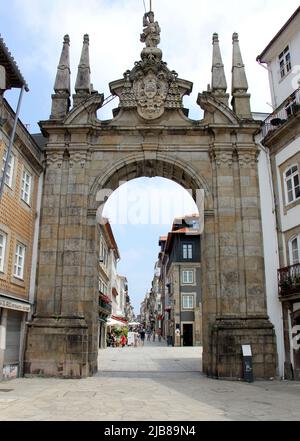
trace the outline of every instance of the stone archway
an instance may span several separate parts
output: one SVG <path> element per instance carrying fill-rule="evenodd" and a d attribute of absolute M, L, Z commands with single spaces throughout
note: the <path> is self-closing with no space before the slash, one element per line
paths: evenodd
<path fill-rule="evenodd" d="M 146 47 L 142 53 L 142 58 L 131 71 L 126 71 L 123 79 L 110 83 L 111 93 L 119 97 L 120 102 L 111 121 L 98 121 L 96 112 L 103 103 L 103 95 L 91 90 L 88 57 L 88 37 L 85 35 L 82 55 L 73 103 L 73 108 L 69 111 L 70 75 L 68 63 L 69 39 L 65 39 L 61 61 L 55 87 L 51 118 L 40 123 L 43 133 L 47 136 L 45 182 L 42 208 L 35 316 L 29 325 L 25 361 L 25 374 L 79 378 L 93 374 L 97 369 L 97 292 L 96 211 L 101 200 L 96 194 L 106 189 L 114 190 L 120 182 L 143 176 L 160 176 L 172 179 L 195 193 L 198 188 L 205 191 L 205 226 L 202 251 L 203 276 L 202 281 L 204 327 L 204 347 L 203 364 L 204 372 L 211 377 L 237 379 L 242 377 L 241 344 L 252 344 L 255 378 L 270 378 L 276 375 L 276 347 L 274 329 L 267 316 L 257 163 L 258 150 L 253 138 L 261 125 L 252 119 L 245 75 L 236 33 L 233 35 L 234 53 L 233 108 L 229 108 L 225 77 L 216 34 L 213 39 L 214 55 L 212 90 L 199 94 L 198 103 L 204 111 L 204 120 L 198 121 L 190 120 L 182 103 L 183 96 L 189 94 L 193 84 L 181 79 L 162 62 L 162 52 L 156 47 Z"/>

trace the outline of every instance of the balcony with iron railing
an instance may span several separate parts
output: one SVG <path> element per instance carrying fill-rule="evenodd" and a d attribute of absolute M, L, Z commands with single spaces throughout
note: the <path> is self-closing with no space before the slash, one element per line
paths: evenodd
<path fill-rule="evenodd" d="M 295 92 L 288 97 L 272 114 L 268 116 L 264 122 L 264 125 L 262 130 L 263 138 L 265 138 L 269 135 L 273 133 L 285 124 L 299 112 L 300 112 L 300 87 Z"/>
<path fill-rule="evenodd" d="M 282 299 L 286 298 L 295 297 L 300 299 L 300 262 L 298 264 L 284 268 L 278 270 L 279 295 Z"/>
<path fill-rule="evenodd" d="M 112 305 L 110 300 L 104 293 L 103 295 L 100 291 L 99 300 L 99 306 L 101 313 L 103 313 L 109 316 L 110 315 L 112 314 Z"/>

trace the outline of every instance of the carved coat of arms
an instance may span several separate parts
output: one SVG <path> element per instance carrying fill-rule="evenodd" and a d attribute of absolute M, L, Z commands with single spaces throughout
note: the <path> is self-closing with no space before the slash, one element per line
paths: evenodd
<path fill-rule="evenodd" d="M 138 75 L 133 87 L 137 106 L 138 113 L 145 119 L 154 119 L 159 118 L 163 114 L 164 110 L 164 106 L 168 92 L 169 87 L 168 82 L 163 73 L 157 75 L 152 72 L 153 71 L 149 71 L 145 76 L 142 72 Z"/>

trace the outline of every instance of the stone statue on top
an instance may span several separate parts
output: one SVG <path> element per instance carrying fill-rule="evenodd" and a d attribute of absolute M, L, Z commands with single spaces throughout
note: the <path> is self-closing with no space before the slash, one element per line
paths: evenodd
<path fill-rule="evenodd" d="M 156 48 L 160 42 L 160 34 L 161 30 L 159 25 L 157 21 L 155 23 L 154 18 L 154 12 L 150 11 L 150 12 L 144 14 L 143 21 L 144 30 L 143 28 L 143 34 L 141 34 L 141 42 L 146 43 L 146 47 L 152 48 Z"/>

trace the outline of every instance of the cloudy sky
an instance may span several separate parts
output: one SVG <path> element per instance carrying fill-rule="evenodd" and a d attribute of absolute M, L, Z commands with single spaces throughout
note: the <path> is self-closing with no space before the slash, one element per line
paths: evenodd
<path fill-rule="evenodd" d="M 0 0 L 0 33 L 16 60 L 30 88 L 30 93 L 26 94 L 22 109 L 21 118 L 33 133 L 38 131 L 37 121 L 49 118 L 51 106 L 51 96 L 64 34 L 69 34 L 71 39 L 71 59 L 72 81 L 74 86 L 84 33 L 90 34 L 90 54 L 93 86 L 97 90 L 109 97 L 108 82 L 121 78 L 126 70 L 133 67 L 134 61 L 138 60 L 143 46 L 139 41 L 144 10 L 143 0 L 54 0 L 10 0 L 9 7 L 2 7 L 8 0 Z M 193 94 L 185 100 L 185 106 L 190 108 L 190 117 L 198 120 L 202 113 L 196 103 L 197 94 L 206 89 L 211 80 L 212 33 L 218 32 L 229 88 L 231 83 L 232 33 L 238 32 L 249 83 L 249 90 L 252 95 L 252 111 L 271 112 L 267 72 L 256 63 L 256 58 L 300 4 L 297 0 L 252 0 L 246 3 L 239 0 L 153 0 L 153 8 L 162 30 L 160 47 L 170 68 L 176 70 L 181 78 L 194 82 Z M 150 284 L 155 257 L 158 251 L 156 245 L 159 234 L 166 233 L 172 221 L 172 216 L 178 211 L 170 209 L 169 220 L 163 219 L 161 226 L 115 225 L 115 232 L 123 259 L 120 271 L 127 275 L 132 288 L 132 295 L 136 307 Z M 137 189 L 149 193 L 150 189 L 165 189 L 178 197 L 179 193 L 169 186 L 177 184 L 153 180 L 151 188 L 148 179 L 140 180 Z M 111 107 L 107 106 L 99 112 L 100 119 L 110 119 Z M 112 216 L 116 209 L 114 203 L 110 201 L 105 213 Z M 16 92 L 8 92 L 5 97 L 15 106 Z M 185 206 L 187 212 L 194 211 L 192 206 Z M 146 246 L 134 247 L 135 242 Z M 139 265 L 139 275 L 135 268 Z M 149 6 L 149 0 L 144 1 Z"/>

